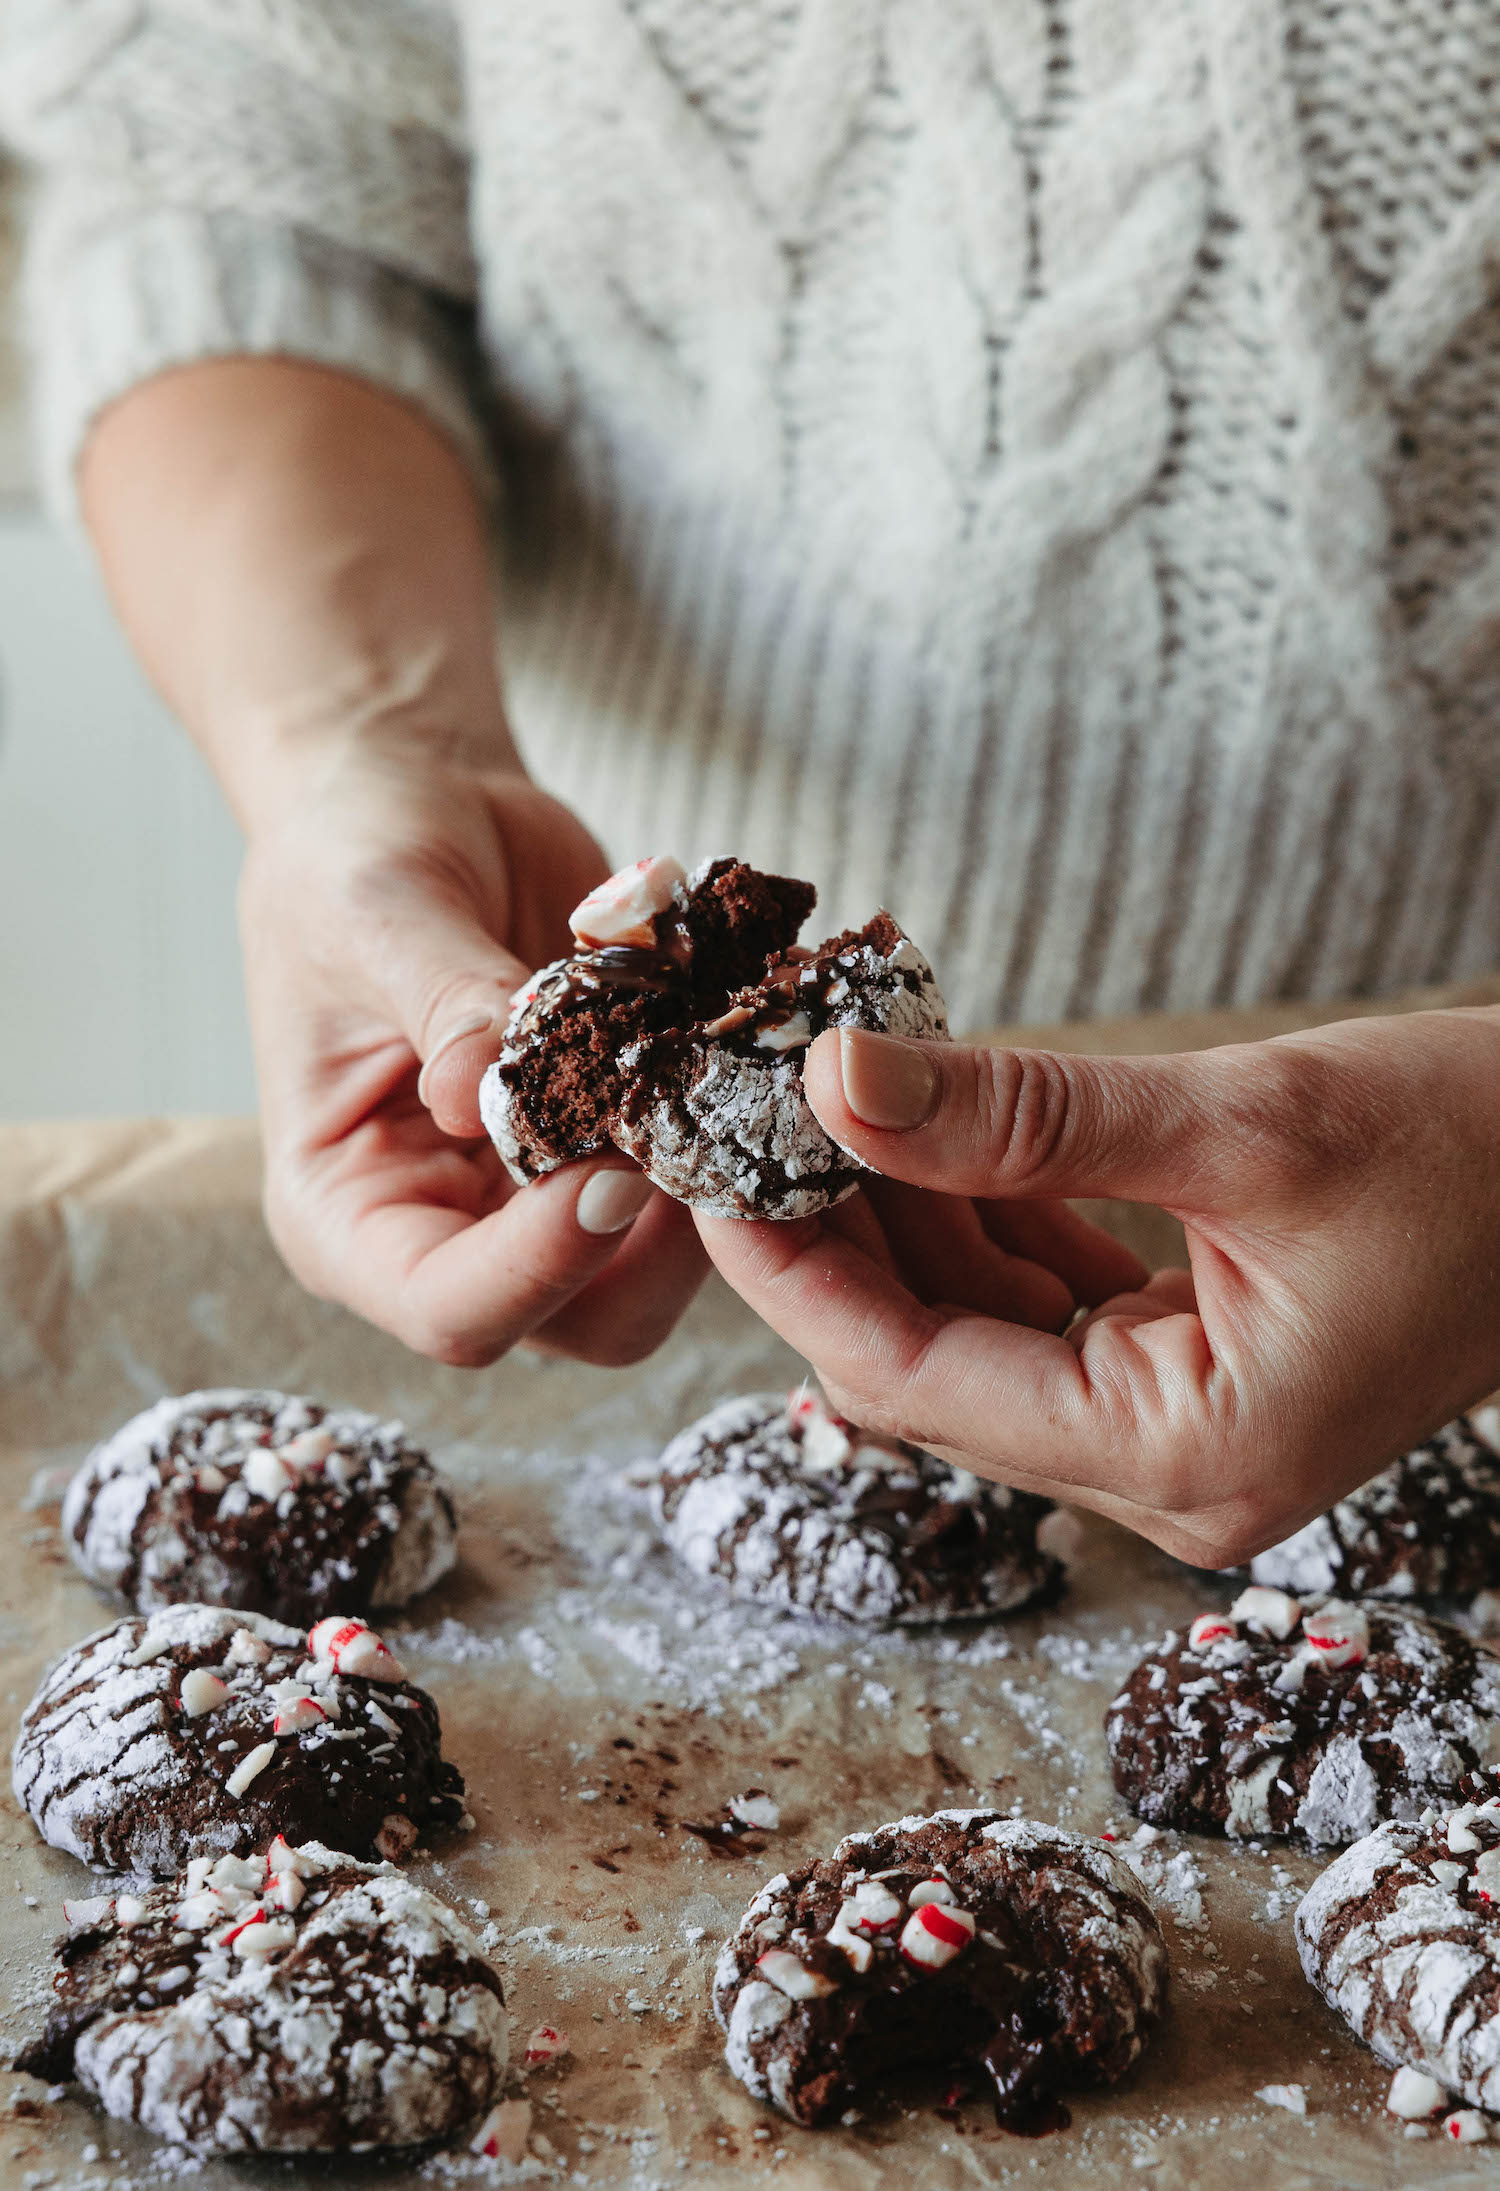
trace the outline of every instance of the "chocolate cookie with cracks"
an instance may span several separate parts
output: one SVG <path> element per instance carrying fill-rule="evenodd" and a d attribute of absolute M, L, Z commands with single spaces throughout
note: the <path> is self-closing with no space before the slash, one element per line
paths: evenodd
<path fill-rule="evenodd" d="M 579 951 L 540 970 L 516 993 L 501 1055 L 484 1077 L 479 1096 L 484 1123 L 511 1176 L 520 1184 L 613 1145 L 632 1157 L 659 1188 L 708 1215 L 788 1219 L 817 1213 L 855 1190 L 862 1166 L 823 1132 L 802 1094 L 801 1066 L 806 1047 L 826 1028 L 847 1025 L 931 1040 L 947 1036 L 946 1011 L 927 962 L 886 912 L 807 951 L 794 940 L 817 898 L 811 884 L 761 873 L 732 858 L 712 860 L 688 877 L 675 860 L 653 857 L 610 878 L 570 916 Z"/>

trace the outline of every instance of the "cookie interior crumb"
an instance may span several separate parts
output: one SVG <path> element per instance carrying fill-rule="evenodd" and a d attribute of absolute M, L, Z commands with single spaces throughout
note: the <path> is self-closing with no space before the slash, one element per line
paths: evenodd
<path fill-rule="evenodd" d="M 554 1008 L 541 1040 L 503 1065 L 525 1112 L 529 1139 L 555 1163 L 579 1158 L 609 1145 L 609 1126 L 625 1096 L 621 1056 L 635 1042 L 711 1022 L 739 995 L 773 974 L 817 900 L 814 886 L 797 879 L 768 875 L 728 858 L 713 862 L 699 882 L 657 918 L 655 947 L 612 946 L 580 954 L 572 961 L 577 977 Z"/>

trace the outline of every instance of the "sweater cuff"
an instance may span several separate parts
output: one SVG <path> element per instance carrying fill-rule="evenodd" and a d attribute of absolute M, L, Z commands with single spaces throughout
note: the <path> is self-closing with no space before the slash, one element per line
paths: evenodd
<path fill-rule="evenodd" d="M 317 363 L 362 377 L 415 405 L 453 444 L 486 502 L 494 500 L 497 484 L 481 414 L 483 396 L 469 312 L 435 297 L 408 278 L 315 237 L 232 214 L 159 207 L 65 238 L 45 206 L 32 239 L 28 277 L 28 318 L 37 367 L 34 402 L 42 489 L 50 508 L 69 522 L 77 522 L 77 464 L 91 426 L 101 411 L 136 384 L 168 368 L 231 355 L 276 355 Z"/>

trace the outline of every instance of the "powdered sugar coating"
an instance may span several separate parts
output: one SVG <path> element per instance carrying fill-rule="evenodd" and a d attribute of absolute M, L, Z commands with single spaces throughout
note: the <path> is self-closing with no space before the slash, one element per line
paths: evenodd
<path fill-rule="evenodd" d="M 63 1536 L 82 1571 L 142 1609 L 203 1599 L 308 1622 L 329 1611 L 356 1612 L 401 1605 L 436 1582 L 455 1562 L 455 1522 L 451 1497 L 429 1462 L 400 1425 L 353 1408 L 326 1408 L 317 1401 L 272 1391 L 224 1388 L 165 1398 L 132 1419 L 93 1452 L 67 1488 L 62 1509 Z M 283 1453 L 290 1459 L 278 1472 L 268 1458 Z M 258 1487 L 265 1467 L 269 1489 Z"/>
<path fill-rule="evenodd" d="M 709 1217 L 791 1219 L 815 1214 L 854 1193 L 863 1164 L 826 1135 L 806 1099 L 802 1084 L 803 1047 L 779 1054 L 700 1036 L 679 1090 L 664 1094 L 622 1120 L 615 1139 L 660 1188 Z M 860 943 L 839 955 L 846 994 L 821 1006 L 815 1033 L 830 1027 L 857 1027 L 915 1039 L 942 1040 L 948 1033 L 946 1010 L 930 966 L 908 938 L 901 936 L 887 954 Z"/>
<path fill-rule="evenodd" d="M 70 1939 L 47 2032 L 18 2064 L 50 2079 L 74 2076 L 106 2109 L 196 2153 L 330 2151 L 411 2144 L 451 2133 L 493 2099 L 507 2063 L 508 2025 L 500 1982 L 455 1912 L 391 1866 L 363 1864 L 313 1841 L 284 1852 L 287 1871 L 256 1884 L 232 1858 L 218 1864 L 223 1883 L 194 1875 L 147 1892 L 122 1923 L 119 1909 Z M 245 1953 L 245 1939 L 263 1939 L 271 1926 L 278 1944 L 265 1954 Z M 298 1880 L 296 1904 L 279 1890 L 286 1875 Z"/>
<path fill-rule="evenodd" d="M 1490 1760 L 1500 1742 L 1500 1656 L 1447 1624 L 1380 1600 L 1342 1608 L 1345 1625 L 1364 1638 L 1344 1661 L 1312 1646 L 1309 1633 L 1334 1623 L 1337 1601 L 1326 1600 L 1281 1637 L 1246 1622 L 1195 1647 L 1176 1630 L 1137 1665 L 1105 1717 L 1115 1785 L 1139 1816 L 1154 1824 L 1248 1836 L 1299 1834 L 1324 1847 L 1354 1841 L 1385 1819 L 1414 1817 L 1427 1805 L 1449 1799 L 1466 1774 Z"/>
<path fill-rule="evenodd" d="M 1500 2109 L 1500 1902 L 1495 1899 L 1500 1852 L 1500 1802 L 1495 1799 L 1496 1775 L 1486 1774 L 1470 1786 L 1474 1801 L 1425 1825 L 1389 1822 L 1342 1854 L 1316 1880 L 1294 1915 L 1296 1939 L 1305 1975 L 1381 2060 L 1418 2070 L 1480 2108 Z"/>
<path fill-rule="evenodd" d="M 1500 1458 L 1467 1417 L 1460 1417 L 1289 1538 L 1256 1556 L 1251 1563 L 1252 1578 L 1299 1593 L 1337 1591 L 1421 1601 L 1470 1595 L 1500 1583 Z"/>
<path fill-rule="evenodd" d="M 928 963 L 888 915 L 880 914 L 860 932 L 832 939 L 815 953 L 792 949 L 734 975 L 749 985 L 734 992 L 693 987 L 692 956 L 654 961 L 648 974 L 637 964 L 611 965 L 608 953 L 556 960 L 533 974 L 513 998 L 500 1056 L 484 1075 L 479 1094 L 482 1121 L 512 1178 L 520 1185 L 613 1142 L 663 1190 L 709 1216 L 790 1218 L 812 1214 L 848 1196 L 857 1184 L 862 1163 L 824 1134 L 801 1091 L 806 1045 L 828 1027 L 858 1026 L 927 1040 L 947 1035 L 947 1012 Z M 598 1044 L 615 1061 L 608 1100 L 596 1093 L 586 1121 L 551 1139 L 537 1122 L 535 1077 L 553 1090 L 578 1061 L 567 1052 L 564 1023 L 585 1004 L 589 1013 L 608 1013 L 621 994 L 650 987 L 657 1007 L 623 1033 L 615 1024 Z M 740 863 L 710 859 L 673 893 L 673 917 L 689 917 L 695 896 Z M 563 1043 L 563 1057 L 548 1051 L 553 1036 Z"/>
<path fill-rule="evenodd" d="M 330 1660 L 309 1660 L 304 1632 L 258 1615 L 190 1604 L 128 1617 L 84 1640 L 52 1665 L 23 1717 L 12 1760 L 15 1791 L 45 1840 L 101 1870 L 170 1877 L 195 1854 L 249 1853 L 281 1832 L 294 1839 L 335 1834 L 357 1855 L 374 1855 L 388 1817 L 422 1824 L 459 1818 L 463 1780 L 442 1758 L 439 1719 L 430 1696 L 408 1683 L 369 1680 L 336 1671 Z M 225 1689 L 222 1702 L 189 1710 L 181 1697 L 183 1678 L 196 1669 L 212 1670 Z"/>
<path fill-rule="evenodd" d="M 936 2067 L 952 2033 L 952 2067 L 961 2068 L 981 2052 L 996 2076 L 1000 2104 L 1014 2103 L 1023 2063 L 1040 2072 L 1031 2101 L 1071 2084 L 1115 2081 L 1137 2059 L 1165 2009 L 1168 1964 L 1162 1934 L 1134 1872 L 1102 1842 L 1054 1827 L 977 1808 L 907 1818 L 841 1839 L 830 1858 L 775 1877 L 756 1895 L 717 1960 L 713 1983 L 714 2012 L 726 2034 L 726 2064 L 752 2094 L 797 2121 L 814 2126 L 885 2078 L 870 2072 L 868 2044 L 897 1994 L 909 1994 L 927 2035 L 940 2034 L 929 2058 Z M 916 1967 L 899 1944 L 906 1912 L 929 1897 L 957 1915 L 965 1937 L 956 1954 L 932 1968 Z M 857 1899 L 879 1881 L 899 1910 L 894 1922 L 861 1924 Z M 819 1993 L 788 1994 L 777 1955 L 823 1981 Z M 1003 2031 L 1012 2043 L 996 2056 L 989 2040 Z M 916 2029 L 909 2013 L 900 2028 L 909 2035 Z"/>
<path fill-rule="evenodd" d="M 807 1462 L 803 1428 L 792 1418 L 785 1393 L 759 1393 L 725 1400 L 668 1444 L 652 1492 L 654 1511 L 666 1542 L 695 1574 L 721 1579 L 738 1595 L 794 1610 L 866 1622 L 916 1624 L 1011 1611 L 1058 1587 L 1061 1566 L 1037 1547 L 1037 1526 L 1053 1508 L 1043 1499 L 988 1482 L 908 1445 L 869 1446 L 852 1430 L 847 1464 L 815 1471 Z"/>

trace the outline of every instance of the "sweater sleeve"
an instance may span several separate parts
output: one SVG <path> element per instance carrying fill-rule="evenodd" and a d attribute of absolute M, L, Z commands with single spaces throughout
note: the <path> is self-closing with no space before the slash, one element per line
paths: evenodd
<path fill-rule="evenodd" d="M 0 128 L 34 172 L 25 289 L 42 479 L 52 505 L 71 512 L 76 458 L 98 411 L 137 382 L 167 367 L 231 353 L 293 356 L 359 374 L 421 407 L 489 488 L 467 218 L 468 175 L 456 26 L 441 0 L 6 0 L 0 37 Z"/>

